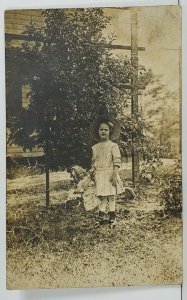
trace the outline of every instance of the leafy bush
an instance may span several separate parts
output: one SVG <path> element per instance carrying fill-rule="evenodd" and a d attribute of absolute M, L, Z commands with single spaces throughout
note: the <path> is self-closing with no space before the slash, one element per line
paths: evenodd
<path fill-rule="evenodd" d="M 7 157 L 7 167 L 6 169 L 7 173 L 7 177 L 8 179 L 12 179 L 29 176 L 42 174 L 43 172 L 44 174 L 45 170 L 44 158 L 42 157 L 25 158 L 23 157 L 14 159 L 10 157 Z"/>
<path fill-rule="evenodd" d="M 170 214 L 176 216 L 180 216 L 181 218 L 182 212 L 182 187 L 181 166 L 181 160 L 179 159 L 168 173 L 165 173 L 165 176 L 163 177 L 162 184 L 161 195 L 164 207 L 164 209 L 166 214 Z"/>
<path fill-rule="evenodd" d="M 31 166 L 31 167 L 19 165 L 19 166 L 12 167 L 7 169 L 7 178 L 9 179 L 13 179 L 23 177 L 37 175 L 39 175 L 43 173 L 41 168 L 37 167 L 35 167 Z"/>
<path fill-rule="evenodd" d="M 161 160 L 160 152 L 161 146 L 157 146 L 150 143 L 150 145 L 146 145 L 146 147 L 142 147 L 140 152 L 140 156 L 142 159 L 140 163 L 140 180 L 141 184 L 154 184 L 154 183 L 159 181 L 160 177 L 159 176 L 159 170 L 163 163 Z"/>

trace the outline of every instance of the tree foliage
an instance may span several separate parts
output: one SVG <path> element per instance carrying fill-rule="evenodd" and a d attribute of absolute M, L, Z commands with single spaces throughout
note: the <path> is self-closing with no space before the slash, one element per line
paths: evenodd
<path fill-rule="evenodd" d="M 89 166 L 90 158 L 90 146 L 92 142 L 89 137 L 89 128 L 93 119 L 100 115 L 109 114 L 120 119 L 122 123 L 121 147 L 125 152 L 128 147 L 132 147 L 132 135 L 145 137 L 142 130 L 145 123 L 139 115 L 131 117 L 127 112 L 129 108 L 129 100 L 131 96 L 131 90 L 126 87 L 131 81 L 134 71 L 129 58 L 125 56 L 115 56 L 107 46 L 113 42 L 113 38 L 107 38 L 103 36 L 103 31 L 110 22 L 110 18 L 104 14 L 103 9 L 57 9 L 53 10 L 44 10 L 42 14 L 45 20 L 45 27 L 38 29 L 32 24 L 26 29 L 25 33 L 28 37 L 18 49 L 8 49 L 13 52 L 7 67 L 7 83 L 14 82 L 14 78 L 19 78 L 21 84 L 29 83 L 31 87 L 30 95 L 30 103 L 27 109 L 23 108 L 18 111 L 10 111 L 11 118 L 16 121 L 11 130 L 10 140 L 26 149 L 31 149 L 36 146 L 43 148 L 45 154 L 50 157 L 51 167 L 57 166 L 68 167 L 76 163 L 85 167 Z M 140 80 L 147 83 L 146 73 L 144 68 L 140 66 Z"/>

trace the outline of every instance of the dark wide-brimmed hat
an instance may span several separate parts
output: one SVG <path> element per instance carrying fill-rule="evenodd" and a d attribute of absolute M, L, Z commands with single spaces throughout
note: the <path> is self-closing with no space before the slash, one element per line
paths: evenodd
<path fill-rule="evenodd" d="M 91 138 L 95 140 L 96 141 L 100 141 L 99 134 L 99 128 L 101 123 L 108 123 L 112 129 L 112 133 L 110 136 L 110 140 L 114 141 L 115 140 L 119 138 L 121 130 L 121 128 L 120 124 L 118 120 L 110 116 L 105 115 L 101 115 L 103 116 L 100 116 L 93 121 L 90 127 L 90 134 Z"/>

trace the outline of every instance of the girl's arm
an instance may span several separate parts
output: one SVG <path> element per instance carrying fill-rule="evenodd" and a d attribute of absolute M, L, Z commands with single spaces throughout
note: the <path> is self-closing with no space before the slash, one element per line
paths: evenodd
<path fill-rule="evenodd" d="M 119 166 L 114 166 L 113 174 L 112 177 L 111 181 L 113 186 L 116 186 L 117 180 L 117 176 L 119 168 Z"/>
<path fill-rule="evenodd" d="M 112 181 L 112 185 L 116 186 L 117 178 L 118 171 L 121 165 L 121 156 L 119 148 L 117 144 L 115 144 L 112 148 L 113 163 L 114 167 L 113 173 L 111 181 Z"/>

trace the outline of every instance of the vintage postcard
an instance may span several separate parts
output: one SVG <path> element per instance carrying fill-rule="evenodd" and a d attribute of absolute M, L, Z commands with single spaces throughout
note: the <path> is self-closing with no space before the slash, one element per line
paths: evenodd
<path fill-rule="evenodd" d="M 182 192 L 181 159 L 181 6 L 153 6 L 151 7 L 135 7 L 11 10 L 5 11 L 5 42 L 7 130 L 7 289 L 15 289 L 131 286 L 140 285 L 182 285 Z"/>

